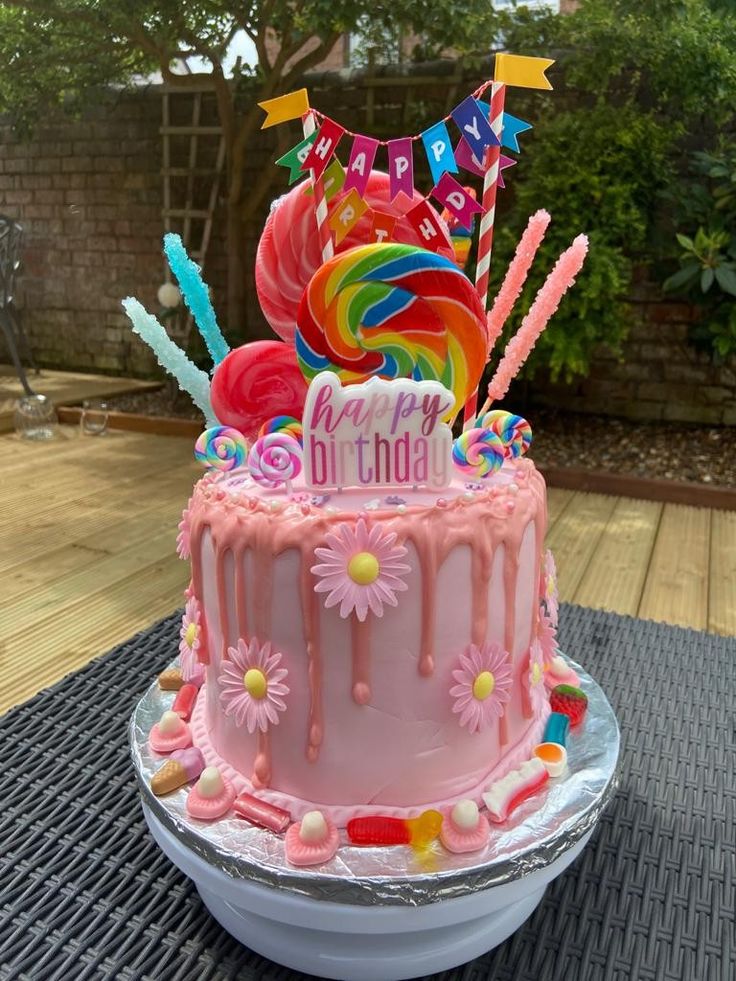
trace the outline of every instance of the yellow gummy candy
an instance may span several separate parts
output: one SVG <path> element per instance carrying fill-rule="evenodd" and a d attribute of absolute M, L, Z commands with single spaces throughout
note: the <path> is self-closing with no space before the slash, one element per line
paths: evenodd
<path fill-rule="evenodd" d="M 426 810 L 415 819 L 410 819 L 406 821 L 410 836 L 410 843 L 412 847 L 421 848 L 429 844 L 439 836 L 443 820 L 442 814 L 435 810 Z"/>

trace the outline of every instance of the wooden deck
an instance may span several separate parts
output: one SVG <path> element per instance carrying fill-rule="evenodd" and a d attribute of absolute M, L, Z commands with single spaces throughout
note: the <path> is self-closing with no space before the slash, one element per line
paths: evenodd
<path fill-rule="evenodd" d="M 71 372 L 63 372 L 43 369 L 39 375 L 29 371 L 28 377 L 29 383 L 35 392 L 49 397 L 55 405 L 80 405 L 83 400 L 91 398 L 104 398 L 136 391 L 157 389 L 161 383 L 126 378 Z M 17 400 L 23 396 L 24 392 L 12 366 L 0 363 L 0 433 L 13 431 L 13 416 Z"/>
<path fill-rule="evenodd" d="M 77 428 L 61 427 L 59 440 L 41 445 L 22 442 L 13 435 L 0 436 L 3 463 L 0 490 L 0 678 L 0 711 L 21 701 L 181 606 L 189 568 L 175 556 L 176 524 L 198 472 L 191 455 L 191 440 L 118 431 L 99 438 L 81 436 Z M 736 634 L 736 513 L 554 489 L 549 490 L 550 524 L 548 542 L 557 557 L 561 599 L 594 607 L 729 634 Z"/>

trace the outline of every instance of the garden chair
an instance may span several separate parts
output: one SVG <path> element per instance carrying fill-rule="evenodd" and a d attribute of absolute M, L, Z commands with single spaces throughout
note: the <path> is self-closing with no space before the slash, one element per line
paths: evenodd
<path fill-rule="evenodd" d="M 25 356 L 33 368 L 37 371 L 18 312 L 14 304 L 14 287 L 17 272 L 19 268 L 23 235 L 22 226 L 9 217 L 0 215 L 0 328 L 3 334 L 18 377 L 27 395 L 35 395 L 28 381 L 18 348 L 19 342 Z"/>

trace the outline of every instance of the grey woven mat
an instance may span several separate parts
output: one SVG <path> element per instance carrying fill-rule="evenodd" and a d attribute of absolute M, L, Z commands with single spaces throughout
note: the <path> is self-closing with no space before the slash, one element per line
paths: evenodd
<path fill-rule="evenodd" d="M 573 607 L 562 607 L 561 646 L 597 678 L 615 707 L 623 730 L 623 773 L 620 791 L 579 860 L 551 885 L 533 917 L 501 947 L 461 968 L 434 976 L 439 981 L 505 981 L 671 979 L 732 981 L 736 977 L 735 902 L 736 641 Z M 155 981 L 226 979 L 273 981 L 306 977 L 269 963 L 232 940 L 207 913 L 191 883 L 161 854 L 144 825 L 126 743 L 127 722 L 134 705 L 153 677 L 175 654 L 178 617 L 171 617 L 0 719 L 0 979 L 149 979 Z"/>

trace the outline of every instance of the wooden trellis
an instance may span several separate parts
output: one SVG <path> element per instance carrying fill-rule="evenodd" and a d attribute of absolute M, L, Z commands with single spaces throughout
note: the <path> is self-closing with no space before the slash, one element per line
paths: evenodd
<path fill-rule="evenodd" d="M 213 94 L 212 87 L 204 84 L 200 87 L 183 89 L 165 85 L 162 96 L 162 157 L 163 201 L 162 216 L 165 230 L 179 232 L 191 258 L 204 268 L 212 231 L 212 225 L 225 163 L 225 143 L 222 126 L 202 123 L 203 110 L 210 108 L 205 96 Z M 167 323 L 167 328 L 185 350 L 188 345 L 193 319 L 183 310 Z M 165 263 L 165 281 L 171 281 L 171 273 Z"/>

